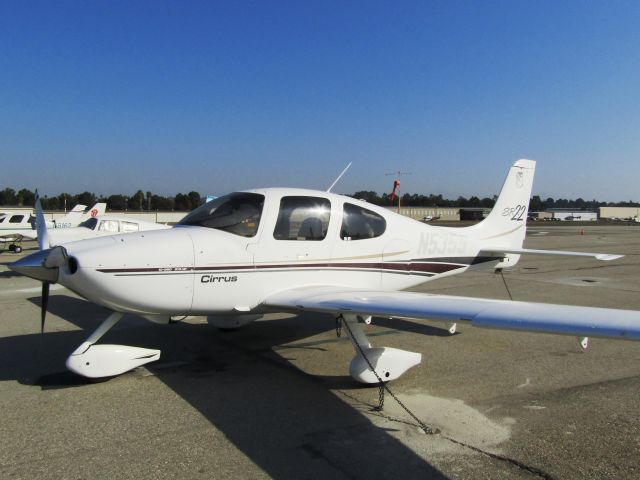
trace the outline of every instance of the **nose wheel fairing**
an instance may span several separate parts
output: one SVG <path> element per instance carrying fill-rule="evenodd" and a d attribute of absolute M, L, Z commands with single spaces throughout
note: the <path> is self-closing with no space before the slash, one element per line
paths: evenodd
<path fill-rule="evenodd" d="M 160 358 L 161 351 L 123 345 L 111 345 L 107 344 L 95 345 L 98 340 L 122 318 L 123 313 L 113 312 L 93 333 L 90 337 L 77 348 L 68 358 L 66 364 L 67 368 L 77 374 L 90 378 L 97 378 L 115 376 L 156 360 Z"/>
<path fill-rule="evenodd" d="M 97 378 L 115 376 L 156 360 L 160 358 L 161 351 L 129 346 L 100 344 L 102 345 L 91 345 L 85 352 L 76 354 L 75 351 L 67 360 L 66 365 L 68 369 L 77 374 L 90 378 Z"/>

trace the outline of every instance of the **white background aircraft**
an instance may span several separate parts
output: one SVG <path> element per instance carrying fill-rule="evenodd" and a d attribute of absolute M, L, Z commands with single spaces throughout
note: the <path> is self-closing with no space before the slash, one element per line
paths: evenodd
<path fill-rule="evenodd" d="M 473 326 L 640 340 L 640 312 L 410 293 L 399 290 L 472 269 L 496 269 L 514 266 L 522 254 L 573 255 L 612 261 L 620 256 L 594 253 L 532 250 L 522 248 L 535 167 L 533 160 L 518 160 L 511 168 L 493 211 L 483 222 L 466 228 L 450 228 L 427 225 L 364 202 L 331 193 L 297 189 L 260 189 L 234 193 L 218 198 L 191 212 L 176 228 L 86 240 L 38 252 L 8 266 L 13 270 L 43 281 L 42 326 L 46 312 L 49 283 L 58 282 L 82 296 L 114 311 L 67 360 L 68 369 L 87 377 L 112 376 L 160 358 L 160 351 L 120 345 L 95 344 L 125 313 L 137 314 L 157 322 L 168 323 L 172 316 L 215 315 L 215 324 L 221 327 L 239 327 L 270 311 L 312 311 L 333 313 L 340 318 L 352 340 L 356 354 L 350 365 L 350 373 L 359 382 L 370 383 L 395 379 L 421 361 L 420 354 L 392 348 L 373 348 L 360 326 L 374 316 L 471 322 Z"/>
<path fill-rule="evenodd" d="M 23 238 L 34 239 L 37 235 L 34 226 L 35 217 L 30 213 L 19 213 L 8 213 L 0 216 L 0 241 L 5 244 L 11 242 L 8 249 L 19 254 L 22 250 L 20 243 Z"/>
<path fill-rule="evenodd" d="M 47 230 L 47 243 L 42 246 L 47 248 L 75 241 L 103 236 L 107 236 L 122 233 L 127 233 L 152 230 L 157 230 L 171 228 L 167 225 L 130 218 L 126 218 L 110 215 L 104 215 L 102 216 L 92 217 L 84 221 L 77 226 L 68 228 Z"/>
<path fill-rule="evenodd" d="M 105 214 L 107 204 L 103 202 L 98 202 L 89 209 L 88 208 L 85 212 L 86 206 L 82 205 L 78 205 L 73 208 L 71 212 L 63 217 L 49 221 L 47 223 L 48 228 L 55 228 L 57 229 L 77 227 L 81 223 L 90 218 L 94 218 Z"/>
<path fill-rule="evenodd" d="M 35 225 L 35 218 L 32 213 L 17 212 L 0 215 L 0 241 L 5 243 L 11 242 L 8 249 L 16 253 L 20 253 L 23 250 L 20 244 L 23 238 L 33 240 L 37 238 L 37 231 Z M 78 204 L 67 214 L 61 218 L 45 222 L 49 228 L 55 229 L 69 228 L 78 226 L 82 221 L 93 216 L 99 215 L 104 213 L 106 209 L 106 203 L 97 203 L 84 215 L 85 205 Z"/>

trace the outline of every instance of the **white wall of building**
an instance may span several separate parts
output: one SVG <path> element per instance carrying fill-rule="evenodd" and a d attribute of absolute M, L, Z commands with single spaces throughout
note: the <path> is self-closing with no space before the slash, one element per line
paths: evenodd
<path fill-rule="evenodd" d="M 553 218 L 558 219 L 564 221 L 570 220 L 571 221 L 596 221 L 598 217 L 597 212 L 589 212 L 578 210 L 574 211 L 569 211 L 553 212 Z"/>
<path fill-rule="evenodd" d="M 640 217 L 640 207 L 608 207 L 604 206 L 600 208 L 600 218 L 610 218 L 624 219 L 629 218 Z"/>

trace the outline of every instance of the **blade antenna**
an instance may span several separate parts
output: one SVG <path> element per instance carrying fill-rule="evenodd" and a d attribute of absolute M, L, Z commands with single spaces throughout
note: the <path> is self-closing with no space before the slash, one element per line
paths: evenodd
<path fill-rule="evenodd" d="M 349 162 L 349 163 L 343 170 L 331 185 L 327 190 L 328 193 L 331 192 L 332 188 L 336 185 L 341 178 L 351 166 L 353 162 Z"/>

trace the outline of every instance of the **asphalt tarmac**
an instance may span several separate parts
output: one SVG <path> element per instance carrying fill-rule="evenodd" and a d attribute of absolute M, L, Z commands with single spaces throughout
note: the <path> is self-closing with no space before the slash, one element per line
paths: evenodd
<path fill-rule="evenodd" d="M 593 339 L 585 352 L 574 337 L 494 331 L 460 325 L 456 335 L 449 335 L 446 323 L 376 319 L 365 329 L 374 346 L 389 346 L 422 353 L 424 361 L 389 386 L 396 396 L 425 424 L 442 432 L 429 436 L 387 393 L 382 413 L 372 410 L 378 403 L 378 388 L 356 385 L 348 374 L 348 364 L 354 353 L 346 336 L 336 337 L 334 318 L 323 315 L 273 315 L 234 332 L 220 332 L 198 317 L 164 327 L 133 316 L 124 319 L 100 341 L 162 349 L 160 361 L 112 379 L 90 382 L 65 371 L 64 360 L 108 314 L 107 310 L 89 303 L 61 287 L 53 285 L 45 334 L 40 336 L 40 287 L 38 282 L 11 273 L 5 265 L 21 256 L 5 252 L 0 257 L 0 479 L 269 478 L 451 478 L 455 479 L 500 478 L 640 478 L 640 343 Z M 626 254 L 614 262 L 558 257 L 526 257 L 503 277 L 514 300 L 519 300 L 640 310 L 640 226 L 564 226 L 532 224 L 525 245 L 530 248 L 563 249 Z M 476 272 L 424 284 L 415 291 L 505 299 L 510 297 L 500 274 Z"/>

